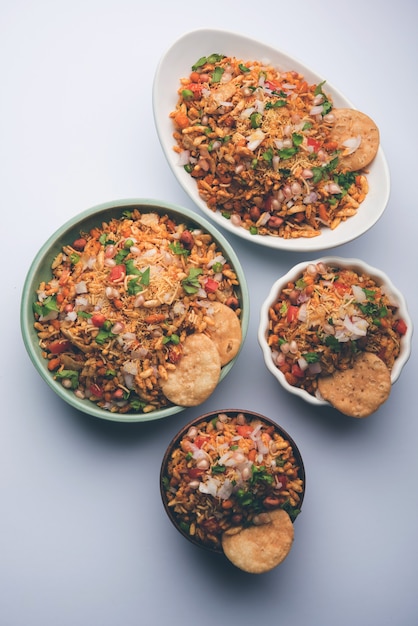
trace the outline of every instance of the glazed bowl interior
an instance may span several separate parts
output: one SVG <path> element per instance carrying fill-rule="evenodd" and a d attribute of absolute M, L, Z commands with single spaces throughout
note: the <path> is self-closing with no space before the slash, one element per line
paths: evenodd
<path fill-rule="evenodd" d="M 53 234 L 49 238 L 39 250 L 30 267 L 25 280 L 21 296 L 20 319 L 22 337 L 29 357 L 41 377 L 60 398 L 77 410 L 102 419 L 124 422 L 140 422 L 161 419 L 184 410 L 184 407 L 173 405 L 147 413 L 114 413 L 99 407 L 94 403 L 86 399 L 81 399 L 53 379 L 47 367 L 47 360 L 43 358 L 34 324 L 33 304 L 36 300 L 36 291 L 42 281 L 46 282 L 51 279 L 51 263 L 62 248 L 80 237 L 80 232 L 87 232 L 114 218 L 121 218 L 124 211 L 138 208 L 142 213 L 149 212 L 165 215 L 211 234 L 214 240 L 219 246 L 235 271 L 239 282 L 238 294 L 242 308 L 241 323 L 243 344 L 247 332 L 249 317 L 249 296 L 245 276 L 239 260 L 230 244 L 220 232 L 209 222 L 205 218 L 186 208 L 152 199 L 138 199 L 134 198 L 106 203 L 95 206 L 77 215 L 68 221 Z M 223 380 L 235 363 L 238 356 L 222 367 L 219 383 Z"/>
<path fill-rule="evenodd" d="M 303 389 L 289 384 L 283 374 L 273 361 L 272 352 L 267 340 L 269 327 L 269 311 L 275 302 L 279 294 L 290 282 L 294 282 L 298 279 L 309 264 L 323 263 L 353 270 L 359 273 L 364 273 L 373 278 L 378 285 L 383 287 L 384 291 L 398 307 L 396 316 L 402 319 L 406 322 L 407 329 L 405 335 L 401 338 L 400 353 L 394 363 L 391 373 L 391 379 L 392 385 L 397 381 L 410 356 L 413 330 L 412 320 L 409 314 L 405 298 L 386 273 L 357 258 L 344 258 L 332 256 L 328 256 L 309 261 L 305 261 L 297 264 L 286 273 L 275 281 L 261 307 L 258 334 L 258 340 L 263 356 L 266 367 L 286 391 L 297 396 L 310 404 L 317 406 L 330 406 L 328 402 L 320 397 L 312 395 Z"/>

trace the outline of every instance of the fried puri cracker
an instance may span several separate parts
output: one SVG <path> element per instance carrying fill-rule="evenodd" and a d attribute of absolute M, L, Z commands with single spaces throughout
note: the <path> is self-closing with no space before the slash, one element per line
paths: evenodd
<path fill-rule="evenodd" d="M 237 567 L 245 572 L 257 574 L 268 572 L 282 562 L 289 553 L 293 543 L 294 535 L 293 524 L 287 512 L 282 509 L 276 509 L 264 515 L 263 523 L 244 528 L 234 533 L 225 532 L 222 537 L 222 547 L 227 558 Z"/>
<path fill-rule="evenodd" d="M 217 348 L 220 356 L 222 366 L 228 363 L 235 357 L 239 350 L 241 344 L 242 338 L 241 324 L 235 312 L 228 306 L 220 302 L 215 302 L 210 306 L 213 311 L 214 326 L 208 327 L 207 332 Z"/>
<path fill-rule="evenodd" d="M 375 157 L 379 147 L 380 141 L 380 134 L 376 125 L 372 119 L 365 114 L 354 109 L 343 108 L 339 109 L 335 108 L 333 112 L 335 118 L 335 122 L 331 131 L 331 139 L 337 142 L 339 146 L 343 151 L 339 158 L 341 165 L 351 171 L 359 170 L 367 166 Z M 360 138 L 360 144 L 351 153 L 349 145 L 344 146 L 344 142 L 353 142 L 355 144 L 357 138 Z"/>
<path fill-rule="evenodd" d="M 358 418 L 366 417 L 377 410 L 388 398 L 391 390 L 391 379 L 390 372 L 385 363 L 375 354 L 368 352 L 364 352 L 357 358 L 353 367 L 346 370 L 339 370 L 330 375 L 318 379 L 318 389 L 322 397 L 344 414 Z"/>
<path fill-rule="evenodd" d="M 195 406 L 200 404 L 208 398 L 218 384 L 221 370 L 220 356 L 214 342 L 207 336 L 201 333 L 196 333 L 186 337 L 183 346 L 182 356 L 175 369 L 168 372 L 167 378 L 162 384 L 163 394 L 172 402 L 180 406 Z"/>

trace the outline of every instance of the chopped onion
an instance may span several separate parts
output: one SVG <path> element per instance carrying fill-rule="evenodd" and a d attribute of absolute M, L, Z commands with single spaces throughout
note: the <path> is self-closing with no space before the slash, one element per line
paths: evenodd
<path fill-rule="evenodd" d="M 356 151 L 359 147 L 361 143 L 361 137 L 362 136 L 358 135 L 355 137 L 351 137 L 344 141 L 342 145 L 347 149 L 344 151 L 344 155 L 349 155 Z"/>
<path fill-rule="evenodd" d="M 179 166 L 183 166 L 189 163 L 190 157 L 190 151 L 188 150 L 184 150 L 179 153 L 178 164 Z"/>
<path fill-rule="evenodd" d="M 317 105 L 315 106 L 314 106 L 310 109 L 309 114 L 313 116 L 318 115 L 320 115 L 323 111 L 323 105 Z"/>
<path fill-rule="evenodd" d="M 75 286 L 75 290 L 77 294 L 81 294 L 89 292 L 88 291 L 87 286 L 85 281 L 79 281 Z"/>
<path fill-rule="evenodd" d="M 352 292 L 357 302 L 362 303 L 366 302 L 367 298 L 367 297 L 363 289 L 358 285 L 352 285 Z"/>

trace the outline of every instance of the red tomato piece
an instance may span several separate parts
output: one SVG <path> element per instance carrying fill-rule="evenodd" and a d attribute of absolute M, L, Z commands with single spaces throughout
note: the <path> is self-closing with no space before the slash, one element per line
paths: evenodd
<path fill-rule="evenodd" d="M 192 479 L 196 479 L 201 477 L 204 472 L 204 470 L 194 467 L 187 469 L 187 473 L 191 480 Z"/>
<path fill-rule="evenodd" d="M 209 441 L 209 437 L 199 435 L 195 438 L 194 443 L 198 448 L 201 448 L 205 442 Z"/>
<path fill-rule="evenodd" d="M 402 319 L 397 319 L 394 323 L 393 327 L 395 331 L 401 335 L 405 335 L 405 334 L 407 330 L 407 326 L 404 320 Z"/>
<path fill-rule="evenodd" d="M 288 479 L 286 475 L 284 474 L 279 474 L 277 477 L 278 481 L 282 484 L 282 488 L 285 489 L 287 486 Z"/>
<path fill-rule="evenodd" d="M 48 347 L 50 352 L 53 354 L 60 354 L 67 351 L 71 349 L 71 342 L 65 339 L 61 339 L 51 342 Z"/>
<path fill-rule="evenodd" d="M 320 142 L 317 140 L 311 137 L 308 137 L 307 142 L 308 146 L 312 147 L 314 152 L 318 152 L 321 146 Z"/>
<path fill-rule="evenodd" d="M 244 438 L 248 438 L 251 434 L 253 432 L 253 428 L 252 426 L 248 424 L 243 424 L 245 425 L 237 425 L 236 429 L 238 434 Z"/>
<path fill-rule="evenodd" d="M 300 378 L 304 378 L 305 374 L 303 370 L 300 368 L 298 364 L 293 364 L 291 370 L 291 372 L 295 377 Z"/>
<path fill-rule="evenodd" d="M 203 85 L 199 83 L 189 83 L 185 89 L 192 91 L 194 95 L 194 99 L 200 99 L 201 97 L 202 92 L 203 88 Z"/>
<path fill-rule="evenodd" d="M 94 313 L 92 316 L 91 320 L 93 325 L 98 328 L 102 327 L 106 319 L 104 315 L 100 313 Z"/>
<path fill-rule="evenodd" d="M 289 305 L 287 311 L 286 318 L 288 323 L 292 323 L 292 322 L 297 320 L 299 311 L 299 307 L 295 305 Z"/>
<path fill-rule="evenodd" d="M 90 390 L 93 395 L 100 398 L 101 397 L 103 396 L 103 390 L 98 384 L 94 383 L 93 382 L 90 386 Z"/>
<path fill-rule="evenodd" d="M 266 87 L 271 90 L 275 91 L 280 89 L 281 88 L 280 84 L 274 82 L 270 80 L 266 80 L 264 83 L 265 87 Z"/>
<path fill-rule="evenodd" d="M 110 270 L 109 275 L 109 281 L 112 282 L 121 282 L 125 279 L 126 273 L 126 269 L 125 265 L 119 264 L 120 265 L 116 265 Z"/>
<path fill-rule="evenodd" d="M 337 281 L 334 282 L 334 287 L 337 292 L 341 295 L 342 295 L 347 292 L 352 288 L 344 283 Z"/>
<path fill-rule="evenodd" d="M 219 282 L 211 278 L 208 278 L 205 283 L 205 288 L 206 292 L 211 293 L 215 293 L 219 286 Z"/>

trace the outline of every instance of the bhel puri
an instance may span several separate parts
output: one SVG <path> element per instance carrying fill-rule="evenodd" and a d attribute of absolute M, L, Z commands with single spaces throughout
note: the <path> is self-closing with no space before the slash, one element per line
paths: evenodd
<path fill-rule="evenodd" d="M 300 513 L 305 491 L 305 472 L 301 455 L 293 439 L 273 421 L 257 413 L 236 409 L 210 412 L 186 424 L 172 440 L 163 458 L 160 474 L 160 489 L 164 507 L 171 521 L 183 536 L 196 545 L 223 554 L 237 567 L 252 574 L 266 572 L 280 564 L 288 555 L 294 540 L 293 523 Z"/>
<path fill-rule="evenodd" d="M 159 201 L 134 199 L 99 205 L 72 219 L 47 241 L 33 262 L 24 285 L 21 310 L 21 325 L 26 347 L 39 372 L 58 395 L 84 412 L 119 421 L 139 421 L 164 417 L 188 406 L 195 406 L 206 400 L 233 365 L 245 337 L 248 323 L 248 293 L 242 268 L 231 246 L 211 224 L 191 211 Z M 221 330 L 226 325 L 228 336 Z"/>
<path fill-rule="evenodd" d="M 258 337 L 267 368 L 287 390 L 318 406 L 328 404 L 351 417 L 365 417 L 375 412 L 388 398 L 393 385 L 409 357 L 411 348 L 412 324 L 404 298 L 384 273 L 357 259 L 345 259 L 337 257 L 325 257 L 314 261 L 300 263 L 275 282 L 262 306 Z"/>

